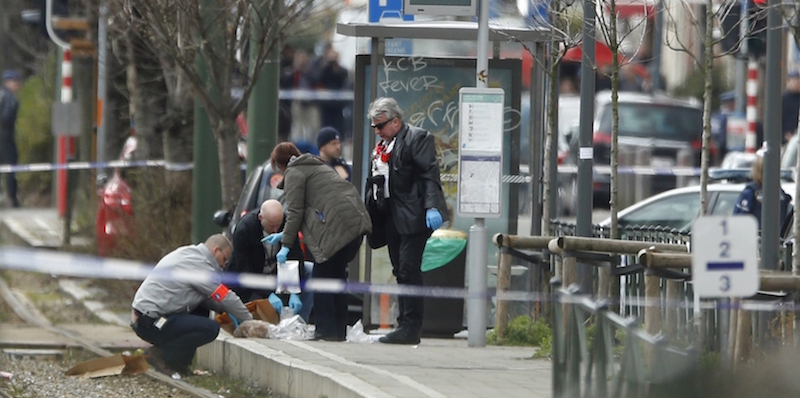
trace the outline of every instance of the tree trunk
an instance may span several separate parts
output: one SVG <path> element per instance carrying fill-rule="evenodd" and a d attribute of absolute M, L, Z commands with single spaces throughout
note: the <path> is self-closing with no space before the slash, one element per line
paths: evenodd
<path fill-rule="evenodd" d="M 222 202 L 222 208 L 228 209 L 233 207 L 237 200 L 241 190 L 242 182 L 240 167 L 240 162 L 237 149 L 238 137 L 238 130 L 233 115 L 229 112 L 224 118 L 220 118 L 218 123 L 215 127 L 215 138 L 217 142 L 220 170 L 220 175 Z"/>

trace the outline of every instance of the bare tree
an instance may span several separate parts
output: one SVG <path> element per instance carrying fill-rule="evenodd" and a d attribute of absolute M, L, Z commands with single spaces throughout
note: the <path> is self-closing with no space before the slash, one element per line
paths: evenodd
<path fill-rule="evenodd" d="M 621 31 L 618 26 L 618 14 L 616 0 L 597 0 L 597 31 L 610 50 L 612 60 L 610 73 L 611 85 L 611 103 L 612 115 L 610 161 L 611 170 L 610 181 L 610 202 L 611 224 L 610 237 L 616 240 L 619 236 L 617 214 L 619 210 L 618 197 L 619 182 L 618 167 L 619 151 L 618 146 L 619 124 L 618 102 L 620 81 L 620 69 L 631 60 L 636 58 L 641 47 L 644 36 L 631 48 L 635 49 L 633 54 L 629 54 L 624 60 L 620 51 L 621 43 L 627 39 L 633 30 L 643 24 L 647 19 L 649 9 L 643 4 L 643 11 L 645 18 L 633 25 L 626 31 Z"/>
<path fill-rule="evenodd" d="M 114 0 L 118 20 L 134 34 L 154 53 L 158 55 L 158 67 L 162 68 L 169 95 L 168 106 L 175 110 L 174 116 L 183 115 L 192 107 L 185 94 L 191 92 L 199 100 L 209 117 L 218 151 L 222 188 L 222 205 L 227 208 L 234 204 L 241 188 L 237 148 L 238 132 L 235 119 L 246 108 L 247 101 L 260 73 L 270 54 L 276 51 L 280 41 L 290 30 L 313 20 L 308 18 L 314 6 L 311 0 L 262 1 L 256 0 L 205 0 L 154 0 L 148 1 Z M 136 69 L 137 74 L 153 70 L 154 64 L 141 64 Z M 138 90 L 145 87 L 149 76 L 134 79 Z M 241 89 L 241 98 L 233 95 L 233 88 Z M 142 99 L 135 102 L 139 106 L 147 103 Z M 136 48 L 136 41 L 131 41 L 131 48 Z M 249 49 L 254 49 L 257 53 L 249 54 Z M 251 37 L 250 32 L 259 32 Z M 166 145 L 165 154 L 170 150 Z"/>
<path fill-rule="evenodd" d="M 708 211 L 707 188 L 710 157 L 711 119 L 713 95 L 713 81 L 711 73 L 714 59 L 728 56 L 739 50 L 743 39 L 739 38 L 731 48 L 726 51 L 714 52 L 714 48 L 722 42 L 724 38 L 715 39 L 713 35 L 714 27 L 718 25 L 730 15 L 734 7 L 739 7 L 739 2 L 733 2 L 721 3 L 717 8 L 711 0 L 706 0 L 702 8 L 703 14 L 698 13 L 694 5 L 684 0 L 673 2 L 671 7 L 665 8 L 665 14 L 672 23 L 664 24 L 669 27 L 665 39 L 665 45 L 675 51 L 684 52 L 700 70 L 704 78 L 702 151 L 701 160 L 701 190 L 700 194 L 701 208 L 701 215 L 706 215 Z M 683 26 L 688 26 L 695 35 L 687 35 L 685 30 L 676 28 L 679 18 Z M 686 37 L 697 37 L 702 41 L 696 42 L 687 42 Z M 739 22 L 733 25 L 733 33 L 739 30 Z M 697 51 L 698 43 L 702 43 L 702 53 Z"/>

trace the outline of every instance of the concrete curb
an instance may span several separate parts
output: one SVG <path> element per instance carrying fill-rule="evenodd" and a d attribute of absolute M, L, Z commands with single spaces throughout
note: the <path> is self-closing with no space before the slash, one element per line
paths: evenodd
<path fill-rule="evenodd" d="M 351 374 L 345 373 L 323 366 L 312 364 L 261 344 L 255 339 L 246 339 L 234 338 L 226 332 L 221 332 L 215 341 L 197 349 L 197 365 L 215 372 L 220 372 L 253 382 L 263 387 L 269 387 L 278 393 L 287 396 L 317 398 L 322 397 L 333 398 L 392 397 L 376 387 L 365 382 Z"/>

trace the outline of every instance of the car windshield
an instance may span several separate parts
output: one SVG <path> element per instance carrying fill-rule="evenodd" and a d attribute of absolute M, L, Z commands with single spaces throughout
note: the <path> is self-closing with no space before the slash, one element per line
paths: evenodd
<path fill-rule="evenodd" d="M 798 136 L 794 135 L 785 146 L 784 152 L 781 159 L 781 168 L 784 169 L 794 168 L 796 166 L 798 146 Z"/>
<path fill-rule="evenodd" d="M 636 210 L 620 218 L 619 223 L 619 227 L 640 225 L 641 226 L 654 225 L 682 230 L 688 230 L 696 217 L 698 216 L 700 207 L 700 202 L 696 193 L 687 193 L 685 194 L 668 197 Z"/>
<path fill-rule="evenodd" d="M 684 141 L 690 141 L 701 137 L 702 127 L 702 110 L 694 108 L 673 105 L 638 103 L 626 103 L 620 102 L 618 106 L 619 120 L 619 135 L 624 136 L 662 139 Z M 604 105 L 599 127 L 600 131 L 611 131 L 612 120 L 611 103 Z"/>

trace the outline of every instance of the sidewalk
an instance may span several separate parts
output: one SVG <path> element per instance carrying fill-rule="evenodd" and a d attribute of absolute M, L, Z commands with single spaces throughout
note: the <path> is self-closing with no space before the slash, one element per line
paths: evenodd
<path fill-rule="evenodd" d="M 491 397 L 496 396 L 546 398 L 551 396 L 551 361 L 532 358 L 536 349 L 525 347 L 468 347 L 466 339 L 423 339 L 419 346 L 345 343 L 234 338 L 223 331 L 216 340 L 198 350 L 197 367 L 217 371 L 225 371 L 231 376 L 272 388 L 276 392 L 290 397 L 331 398 L 370 397 Z M 1 209 L 0 214 L 0 238 L 4 244 L 56 249 L 60 247 L 62 224 L 59 220 L 55 209 Z M 91 304 L 91 297 L 79 297 L 85 305 Z"/>

